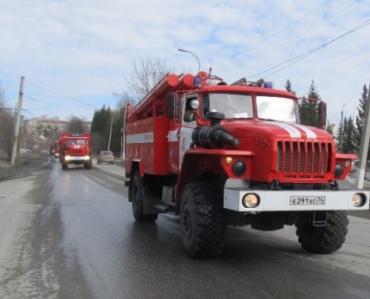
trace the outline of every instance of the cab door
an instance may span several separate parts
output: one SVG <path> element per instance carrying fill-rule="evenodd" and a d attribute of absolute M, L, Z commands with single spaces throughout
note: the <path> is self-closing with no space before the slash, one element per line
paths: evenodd
<path fill-rule="evenodd" d="M 182 104 L 182 98 L 177 94 L 173 94 L 168 97 L 168 105 L 170 122 L 169 123 L 169 129 L 167 137 L 168 143 L 168 154 L 169 172 L 178 174 L 179 170 L 179 136 L 181 124 Z"/>
<path fill-rule="evenodd" d="M 192 142 L 192 133 L 194 129 L 197 125 L 195 117 L 195 112 L 199 113 L 199 98 L 198 94 L 187 94 L 182 97 L 182 101 L 181 124 L 179 134 L 179 169 L 181 168 L 181 164 L 185 153 L 190 147 Z M 198 100 L 198 107 L 195 109 L 190 107 L 190 103 L 194 100 Z M 192 116 L 189 117 L 189 112 L 193 112 Z"/>

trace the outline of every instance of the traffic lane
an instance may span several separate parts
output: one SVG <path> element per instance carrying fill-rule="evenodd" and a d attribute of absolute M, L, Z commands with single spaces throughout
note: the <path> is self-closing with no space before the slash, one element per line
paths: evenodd
<path fill-rule="evenodd" d="M 0 298 L 56 298 L 60 297 L 67 298 L 88 297 L 87 289 L 84 285 L 83 277 L 75 266 L 79 264 L 66 265 L 61 244 L 62 236 L 60 225 L 58 208 L 50 199 L 52 188 L 51 169 L 37 170 L 31 174 L 24 174 L 24 178 L 11 180 L 0 183 L 1 196 L 0 239 L 1 246 L 0 257 Z M 61 288 L 62 285 L 68 285 L 68 288 Z M 72 283 L 78 281 L 78 287 Z"/>
<path fill-rule="evenodd" d="M 301 250 L 291 228 L 276 232 L 264 232 L 254 231 L 248 228 L 228 228 L 228 247 L 224 255 L 218 259 L 202 260 L 193 260 L 184 255 L 179 234 L 178 218 L 170 215 L 162 215 L 155 224 L 135 223 L 131 214 L 131 207 L 123 193 L 122 182 L 108 176 L 97 170 L 69 170 L 65 172 L 59 171 L 59 184 L 55 185 L 54 200 L 60 203 L 61 218 L 63 226 L 63 245 L 65 253 L 78 263 L 87 283 L 89 289 L 96 298 L 134 298 L 213 297 L 218 298 L 237 297 L 264 298 L 312 298 L 316 297 L 359 298 L 370 298 L 370 288 L 367 277 L 354 272 L 350 266 L 347 270 L 330 261 L 342 253 L 325 256 L 310 255 Z M 350 260 L 345 262 L 348 267 L 352 264 Z M 365 237 L 361 234 L 359 238 Z"/>
<path fill-rule="evenodd" d="M 351 215 L 362 218 L 369 219 L 370 219 L 370 212 L 368 209 L 367 211 L 361 210 L 363 211 L 358 211 L 350 212 L 349 215 Z"/>

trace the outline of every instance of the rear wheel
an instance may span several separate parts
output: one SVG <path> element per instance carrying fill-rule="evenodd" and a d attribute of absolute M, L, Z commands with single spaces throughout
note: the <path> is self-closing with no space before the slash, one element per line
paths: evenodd
<path fill-rule="evenodd" d="M 224 235 L 225 229 L 222 212 L 221 197 L 222 193 L 217 184 L 206 182 L 191 183 L 186 186 L 182 197 L 180 217 L 180 224 L 182 241 L 185 249 L 189 256 L 196 258 L 202 258 L 216 256 L 223 252 L 225 245 Z"/>
<path fill-rule="evenodd" d="M 144 204 L 146 189 L 144 185 L 143 180 L 138 171 L 135 171 L 131 179 L 129 189 L 129 196 L 132 203 L 132 209 L 133 215 L 136 221 L 141 222 L 152 222 L 156 220 L 158 216 L 157 214 L 144 214 Z"/>
<path fill-rule="evenodd" d="M 314 227 L 312 221 L 312 217 L 305 217 L 299 220 L 296 225 L 297 229 L 298 240 L 302 247 L 309 252 L 321 254 L 326 254 L 334 252 L 341 248 L 341 247 L 345 241 L 345 239 L 348 229 L 347 227 L 349 222 L 346 212 L 340 211 L 334 211 L 330 212 L 327 212 L 326 216 L 327 218 L 327 225 L 322 227 Z"/>

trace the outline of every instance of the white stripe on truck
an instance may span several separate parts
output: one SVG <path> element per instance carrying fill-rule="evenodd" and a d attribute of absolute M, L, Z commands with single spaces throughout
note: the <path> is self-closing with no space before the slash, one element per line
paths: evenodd
<path fill-rule="evenodd" d="M 131 134 L 126 136 L 126 144 L 145 143 L 153 143 L 154 138 L 153 137 L 153 132 L 146 132 L 148 133 Z"/>
<path fill-rule="evenodd" d="M 270 125 L 274 125 L 279 127 L 283 129 L 289 134 L 291 138 L 301 138 L 301 134 L 299 130 L 293 126 L 289 124 L 283 122 L 271 121 L 264 122 Z"/>
<path fill-rule="evenodd" d="M 294 124 L 294 126 L 300 129 L 305 132 L 306 135 L 308 139 L 316 139 L 317 137 L 316 133 L 308 127 L 302 125 Z"/>

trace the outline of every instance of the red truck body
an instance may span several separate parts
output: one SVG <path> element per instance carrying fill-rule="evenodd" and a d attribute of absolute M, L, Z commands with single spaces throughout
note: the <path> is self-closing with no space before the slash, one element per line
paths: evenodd
<path fill-rule="evenodd" d="M 240 223 L 249 224 L 258 229 L 277 229 L 286 224 L 299 224 L 304 215 L 310 215 L 311 224 L 322 218 L 326 221 L 328 211 L 342 211 L 354 209 L 369 209 L 369 194 L 358 190 L 352 190 L 334 193 L 338 188 L 337 180 L 342 180 L 349 174 L 354 155 L 336 153 L 335 142 L 329 133 L 320 129 L 301 125 L 299 121 L 297 97 L 286 91 L 274 89 L 263 81 L 250 83 L 244 82 L 229 86 L 219 78 L 200 71 L 196 76 L 170 74 L 164 77 L 143 100 L 134 107 L 127 107 L 125 135 L 126 176 L 129 180 L 129 200 L 133 202 L 133 212 L 136 220 L 155 220 L 158 213 L 172 210 L 179 213 L 184 245 L 188 253 L 193 256 L 208 255 L 215 252 L 208 248 L 208 254 L 200 249 L 194 249 L 194 240 L 186 240 L 187 222 L 195 224 L 191 212 L 185 205 L 201 194 L 217 188 L 217 203 L 208 203 L 213 209 L 216 204 L 218 213 L 222 213 L 223 225 Z M 325 123 L 325 105 L 320 105 L 320 114 Z M 247 200 L 251 200 L 258 205 L 249 208 Z M 309 250 L 308 246 L 301 244 L 304 248 Z M 198 189 L 204 190 L 193 194 Z M 315 216 L 320 212 L 323 216 Z"/>
<path fill-rule="evenodd" d="M 63 169 L 67 169 L 68 164 L 81 164 L 85 166 L 85 168 L 90 169 L 92 168 L 92 159 L 91 142 L 91 138 L 90 134 L 86 133 L 82 134 L 74 134 L 66 132 L 62 132 L 59 138 L 59 159 L 61 163 Z"/>

